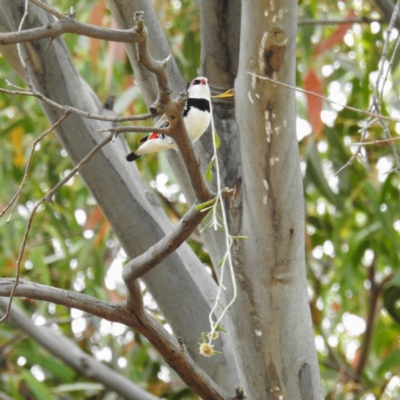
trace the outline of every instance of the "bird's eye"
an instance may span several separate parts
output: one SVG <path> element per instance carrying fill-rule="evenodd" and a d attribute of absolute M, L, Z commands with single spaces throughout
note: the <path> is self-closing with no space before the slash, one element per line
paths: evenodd
<path fill-rule="evenodd" d="M 201 84 L 201 80 L 197 79 L 196 79 L 193 81 L 194 85 L 198 85 Z"/>

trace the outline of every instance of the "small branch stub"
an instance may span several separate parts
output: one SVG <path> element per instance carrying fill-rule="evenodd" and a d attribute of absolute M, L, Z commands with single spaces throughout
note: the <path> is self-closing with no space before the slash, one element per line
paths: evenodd
<path fill-rule="evenodd" d="M 139 33 L 143 31 L 144 25 L 144 12 L 142 11 L 138 11 L 134 13 L 134 21 L 136 25 L 136 31 Z"/>
<path fill-rule="evenodd" d="M 183 91 L 185 92 L 180 93 L 176 100 L 177 103 L 181 103 L 184 106 L 189 97 L 189 93 L 187 91 Z"/>
<path fill-rule="evenodd" d="M 238 386 L 235 389 L 235 395 L 234 400 L 243 400 L 247 399 L 247 397 L 244 392 L 244 389 L 242 387 Z"/>

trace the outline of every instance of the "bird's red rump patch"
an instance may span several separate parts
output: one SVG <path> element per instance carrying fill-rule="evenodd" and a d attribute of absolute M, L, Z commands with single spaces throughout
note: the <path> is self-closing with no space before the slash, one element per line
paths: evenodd
<path fill-rule="evenodd" d="M 158 133 L 151 133 L 153 134 L 149 135 L 148 140 L 155 139 L 159 138 L 158 137 Z"/>

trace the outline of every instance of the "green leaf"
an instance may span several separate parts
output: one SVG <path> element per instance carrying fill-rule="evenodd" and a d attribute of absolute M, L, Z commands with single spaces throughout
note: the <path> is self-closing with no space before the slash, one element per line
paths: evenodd
<path fill-rule="evenodd" d="M 213 174 L 212 176 L 212 170 L 213 158 L 207 165 L 206 174 L 205 172 L 205 177 L 208 182 L 211 182 Z"/>
<path fill-rule="evenodd" d="M 225 333 L 227 332 L 222 326 L 218 324 L 215 328 L 215 331 L 220 331 Z"/>
<path fill-rule="evenodd" d="M 231 236 L 232 239 L 239 240 L 246 239 L 250 239 L 249 237 L 245 236 Z"/>
<path fill-rule="evenodd" d="M 204 203 L 199 204 L 195 206 L 195 210 L 199 211 L 204 209 L 214 204 L 216 200 L 215 198 L 213 199 L 212 199 Z"/>
<path fill-rule="evenodd" d="M 220 144 L 220 139 L 218 134 L 216 130 L 214 130 L 214 137 L 216 148 L 217 149 L 219 149 L 221 142 Z"/>

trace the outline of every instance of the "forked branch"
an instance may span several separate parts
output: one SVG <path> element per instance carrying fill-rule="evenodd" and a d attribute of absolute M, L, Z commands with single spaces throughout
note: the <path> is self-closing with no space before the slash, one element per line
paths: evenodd
<path fill-rule="evenodd" d="M 31 2 L 50 13 L 56 16 L 59 20 L 41 27 L 24 30 L 17 32 L 12 32 L 0 33 L 0 45 L 7 45 L 33 41 L 45 38 L 53 39 L 66 33 L 72 33 L 93 38 L 117 42 L 130 43 L 137 43 L 142 40 L 142 36 L 136 33 L 133 29 L 127 30 L 121 30 L 105 28 L 87 24 L 75 20 L 73 16 L 60 13 L 56 10 L 38 0 L 30 0 Z"/>

